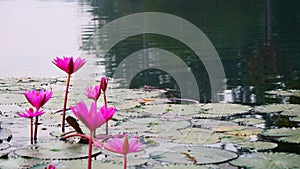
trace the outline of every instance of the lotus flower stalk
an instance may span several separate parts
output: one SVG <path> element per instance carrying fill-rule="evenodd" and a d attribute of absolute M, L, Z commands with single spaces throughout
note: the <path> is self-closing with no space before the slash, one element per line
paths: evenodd
<path fill-rule="evenodd" d="M 64 134 L 65 130 L 65 117 L 67 102 L 68 93 L 70 81 L 71 75 L 82 67 L 86 62 L 86 60 L 79 57 L 74 61 L 73 57 L 65 57 L 61 58 L 57 57 L 52 62 L 59 68 L 65 72 L 67 73 L 68 77 L 67 76 L 67 81 L 65 93 L 63 110 L 62 119 L 62 131 Z"/>
<path fill-rule="evenodd" d="M 76 104 L 75 107 L 70 107 L 74 114 L 90 131 L 90 136 L 88 137 L 89 141 L 88 161 L 88 169 L 91 169 L 91 159 L 92 153 L 93 135 L 95 130 L 102 125 L 112 117 L 116 110 L 113 108 L 107 109 L 105 105 L 99 110 L 97 110 L 96 104 L 97 103 L 93 102 L 92 103 L 89 111 L 85 103 L 83 101 Z"/>
<path fill-rule="evenodd" d="M 33 90 L 31 91 L 25 91 L 24 94 L 29 103 L 36 108 L 36 111 L 32 111 L 34 110 L 31 108 L 27 110 L 26 109 L 26 113 L 22 113 L 20 114 L 22 115 L 18 114 L 23 117 L 27 116 L 27 118 L 32 118 L 35 117 L 35 121 L 34 138 L 35 143 L 37 139 L 38 123 L 38 117 L 45 112 L 41 111 L 38 110 L 43 106 L 43 105 L 47 103 L 52 96 L 52 91 L 50 90 L 45 91 L 43 90 L 39 91 Z M 33 120 L 31 119 L 31 125 Z M 32 124 L 31 126 L 31 131 L 32 129 Z M 40 113 L 42 114 L 39 114 Z M 32 132 L 31 133 L 32 135 Z M 32 141 L 31 142 L 32 144 Z"/>
<path fill-rule="evenodd" d="M 104 98 L 104 103 L 107 108 L 107 106 L 106 91 L 108 83 L 108 79 L 105 77 L 103 77 L 101 78 L 100 87 L 103 92 Z M 108 120 L 106 123 L 106 135 L 108 135 Z"/>

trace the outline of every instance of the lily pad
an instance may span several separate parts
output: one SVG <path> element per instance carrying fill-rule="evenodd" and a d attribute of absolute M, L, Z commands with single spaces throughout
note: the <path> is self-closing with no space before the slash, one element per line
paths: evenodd
<path fill-rule="evenodd" d="M 256 169 L 273 169 L 292 168 L 299 168 L 300 164 L 300 155 L 283 153 L 262 153 L 258 152 L 258 153 L 249 154 L 244 156 L 241 156 L 237 159 L 229 162 L 231 164 L 235 166 Z"/>
<path fill-rule="evenodd" d="M 236 123 L 228 121 L 224 121 L 211 119 L 194 119 L 190 122 L 192 122 L 192 126 L 194 127 L 201 128 L 210 128 L 208 129 L 216 128 L 218 126 L 233 126 L 237 125 Z"/>
<path fill-rule="evenodd" d="M 162 152 L 156 152 L 150 153 L 150 158 L 163 162 L 169 163 L 172 164 L 202 164 L 200 165 L 207 164 L 211 164 L 225 162 L 227 161 L 238 157 L 238 155 L 232 152 L 215 148 L 198 146 L 184 147 L 186 146 L 182 146 L 178 147 L 173 147 L 170 151 Z"/>
<path fill-rule="evenodd" d="M 277 147 L 278 145 L 276 143 L 268 142 L 258 141 L 254 141 L 256 142 L 243 142 L 238 144 L 238 147 L 242 149 L 253 150 L 257 151 L 266 150 L 273 149 Z"/>
<path fill-rule="evenodd" d="M 87 160 L 73 160 L 71 161 L 61 161 L 57 164 L 55 164 L 56 168 L 63 169 L 82 169 L 87 168 Z M 124 167 L 120 164 L 107 163 L 97 160 L 93 160 L 92 163 L 92 168 L 110 169 L 120 168 Z M 45 168 L 40 168 L 43 169 Z"/>
<path fill-rule="evenodd" d="M 13 136 L 12 135 L 12 131 L 9 129 L 4 128 L 0 128 L 0 143 L 2 143 L 4 141 L 8 141 L 9 142 Z"/>
<path fill-rule="evenodd" d="M 200 112 L 199 114 L 191 116 L 195 119 L 206 118 L 213 118 L 226 117 L 235 115 L 239 114 L 243 114 L 247 113 L 252 109 L 250 108 L 252 107 L 238 104 L 232 104 L 214 103 L 211 103 L 207 104 L 202 107 L 205 111 Z"/>
<path fill-rule="evenodd" d="M 33 145 L 28 146 L 28 147 L 16 149 L 14 152 L 15 154 L 25 158 L 34 158 L 46 160 L 69 160 L 87 158 L 88 146 L 89 145 L 81 144 L 75 144 L 59 142 L 52 142 L 48 143 L 41 143 Z M 101 151 L 99 148 L 93 148 L 93 156 L 97 156 Z"/>
<path fill-rule="evenodd" d="M 208 167 L 200 165 L 155 165 L 155 166 L 151 168 L 153 169 L 209 169 Z"/>
<path fill-rule="evenodd" d="M 186 121 L 177 121 L 173 122 L 167 121 L 162 121 L 162 122 L 152 126 L 150 131 L 154 133 L 160 133 L 162 135 L 169 133 L 171 133 L 175 131 L 189 127 L 191 124 L 190 122 Z"/>
<path fill-rule="evenodd" d="M 299 144 L 300 142 L 300 128 L 280 128 L 278 129 L 270 129 L 261 134 L 264 136 L 268 136 L 273 137 L 274 140 L 283 141 L 281 142 L 295 143 Z"/>
<path fill-rule="evenodd" d="M 242 136 L 234 135 L 227 135 L 223 134 L 225 135 L 220 135 L 221 143 L 225 143 L 227 144 L 229 143 L 234 144 L 238 144 L 244 142 L 249 139 L 251 138 Z"/>
<path fill-rule="evenodd" d="M 172 138 L 173 138 L 173 142 L 177 143 L 186 144 L 192 144 L 201 145 L 208 144 L 212 144 L 216 143 L 220 141 L 219 134 L 215 133 L 211 130 L 199 128 L 185 128 L 187 129 L 180 130 L 178 134 L 174 134 Z"/>
<path fill-rule="evenodd" d="M 296 116 L 298 117 L 292 117 L 288 120 L 295 122 L 300 122 L 300 116 Z"/>
<path fill-rule="evenodd" d="M 300 115 L 300 105 L 294 104 L 270 104 L 272 105 L 267 105 L 259 106 L 255 107 L 255 111 L 262 113 L 281 113 L 281 115 L 291 116 L 295 116 Z"/>
<path fill-rule="evenodd" d="M 129 166 L 133 166 L 142 165 L 147 163 L 148 159 L 144 157 L 142 157 L 145 153 L 146 152 L 142 151 L 140 152 L 139 152 L 127 154 L 127 165 Z M 105 162 L 110 162 L 114 164 L 118 164 L 122 165 L 123 163 L 123 155 L 118 154 L 109 152 L 107 151 L 102 152 L 107 155 L 109 156 L 101 160 Z"/>
<path fill-rule="evenodd" d="M 33 166 L 42 165 L 45 163 L 40 160 L 34 159 L 15 158 L 4 159 L 6 158 L 0 158 L 0 168 L 3 169 L 21 169 L 25 168 L 27 169 L 33 167 Z"/>
<path fill-rule="evenodd" d="M 231 121 L 241 124 L 239 125 L 249 125 L 251 126 L 259 124 L 265 123 L 265 120 L 261 119 L 253 118 L 237 118 L 239 119 L 235 119 Z"/>
<path fill-rule="evenodd" d="M 186 105 L 180 104 L 160 104 L 156 105 L 150 105 L 142 106 L 141 108 L 135 109 L 138 112 L 146 112 L 151 114 L 151 116 L 155 117 L 160 116 L 167 113 L 172 113 L 173 115 L 188 116 L 199 113 L 201 110 L 202 112 L 201 107 L 204 105 L 202 104 L 190 104 Z"/>
<path fill-rule="evenodd" d="M 220 132 L 225 134 L 241 136 L 248 137 L 246 136 L 256 135 L 262 133 L 264 130 L 260 128 L 249 126 L 217 126 L 219 127 L 212 129 L 216 132 Z"/>

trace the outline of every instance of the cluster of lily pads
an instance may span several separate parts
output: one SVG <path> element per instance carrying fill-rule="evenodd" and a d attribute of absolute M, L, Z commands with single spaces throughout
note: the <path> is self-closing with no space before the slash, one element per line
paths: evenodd
<path fill-rule="evenodd" d="M 173 104 L 172 100 L 163 97 L 166 91 L 157 89 L 119 89 L 117 84 L 110 82 L 110 89 L 101 89 L 101 84 L 108 84 L 106 79 L 96 81 L 99 85 L 87 87 L 86 96 L 80 86 L 86 87 L 89 82 L 79 79 L 74 79 L 70 82 L 64 78 L 42 79 L 27 78 L 19 79 L 0 79 L 0 111 L 1 120 L 0 139 L 4 141 L 0 145 L 0 168 L 43 168 L 48 167 L 81 169 L 87 166 L 95 168 L 123 168 L 124 164 L 130 168 L 174 168 L 236 168 L 240 167 L 249 168 L 299 168 L 300 164 L 299 158 L 300 134 L 299 125 L 300 105 L 294 104 L 272 104 L 252 107 L 238 104 L 211 103 L 205 104 L 193 102 L 183 104 Z M 17 116 L 13 116 L 15 112 L 23 112 L 24 108 L 28 110 L 28 103 L 24 99 L 23 90 L 33 89 L 42 91 L 46 88 L 52 88 L 52 98 L 42 107 L 45 112 L 39 120 L 39 137 L 35 144 L 28 144 L 28 122 Z M 119 108 L 117 112 L 107 121 L 101 113 L 102 108 L 110 109 L 115 107 Z M 65 132 L 58 131 L 57 128 L 62 127 L 61 112 L 65 112 L 66 119 Z M 278 152 L 282 147 L 282 143 L 292 146 L 295 153 L 284 151 Z M 91 112 L 96 112 L 95 116 L 100 115 L 99 121 L 90 121 L 86 115 Z M 70 109 L 61 110 L 62 100 L 66 100 L 72 105 Z M 74 84 L 68 88 L 69 97 L 65 99 L 66 93 L 65 83 Z M 281 124 L 280 119 L 287 120 L 289 125 Z M 135 153 L 125 154 L 133 150 L 142 150 Z M 105 106 L 95 110 L 99 103 Z M 130 145 L 135 145 L 138 149 L 130 149 Z M 131 144 L 127 138 L 133 136 Z M 102 97 L 97 91 L 105 92 Z M 93 163 L 85 158 L 90 159 L 94 158 Z M 90 142 L 94 145 L 90 150 Z M 110 115 L 107 110 L 102 110 L 102 112 L 106 112 Z M 120 156 L 113 152 L 120 152 Z M 141 147 L 141 141 L 143 145 L 143 151 Z M 92 105 L 89 109 L 87 105 Z"/>

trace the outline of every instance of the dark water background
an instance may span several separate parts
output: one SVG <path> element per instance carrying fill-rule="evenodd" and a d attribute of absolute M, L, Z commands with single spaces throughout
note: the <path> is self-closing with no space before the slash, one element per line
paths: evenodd
<path fill-rule="evenodd" d="M 0 65 L 9 72 L 27 72 L 22 66 L 31 70 L 26 75 L 31 76 L 37 69 L 46 71 L 40 76 L 47 75 L 59 76 L 63 74 L 52 65 L 50 60 L 56 56 L 71 55 L 94 58 L 92 65 L 101 70 L 103 75 L 112 76 L 116 68 L 127 56 L 136 51 L 147 48 L 160 48 L 171 52 L 177 55 L 189 66 L 197 81 L 199 88 L 201 102 L 210 102 L 210 86 L 208 74 L 201 61 L 190 49 L 181 42 L 170 37 L 154 34 L 137 35 L 123 40 L 113 47 L 108 54 L 104 56 L 98 51 L 97 36 L 96 31 L 111 21 L 130 14 L 142 12 L 161 12 L 171 14 L 182 18 L 195 25 L 206 34 L 218 52 L 225 71 L 227 88 L 232 94 L 231 100 L 238 103 L 257 104 L 280 102 L 300 103 L 299 98 L 266 97 L 265 91 L 279 89 L 300 89 L 300 9 L 300 0 L 271 0 L 268 6 L 268 0 L 253 0 L 249 1 L 235 0 L 132 0 L 116 0 L 44 1 L 32 0 L 30 1 L 19 1 L 0 1 L 0 20 L 13 21 L 20 24 L 11 25 L 4 29 L 8 22 L 1 22 L 1 51 L 6 51 L 8 44 L 13 36 L 23 40 L 17 46 L 9 47 L 10 51 L 0 53 L 0 57 L 7 62 Z M 137 88 L 147 85 L 162 88 L 175 89 L 171 96 L 180 97 L 180 92 L 176 81 L 166 72 L 155 69 L 148 69 L 137 74 L 129 87 Z M 17 57 L 13 59 L 9 54 L 19 50 L 24 60 L 20 63 Z M 11 34 L 4 33 L 7 29 L 11 31 L 12 25 L 17 30 Z M 36 34 L 43 29 L 43 37 Z M 14 34 L 20 30 L 24 30 L 19 34 Z M 5 75 L 1 68 L 1 76 Z M 41 21 L 45 26 L 41 27 Z M 91 44 L 91 40 L 97 42 Z M 26 29 L 29 24 L 31 28 Z M 18 63 L 17 67 L 12 65 Z M 43 65 L 46 61 L 48 65 Z M 24 34 L 29 36 L 23 37 Z"/>
<path fill-rule="evenodd" d="M 191 0 L 187 1 L 177 0 L 155 0 L 157 1 L 145 0 L 141 1 L 135 0 L 121 1 L 123 0 L 94 0 L 89 3 L 94 8 L 90 11 L 97 22 L 93 25 L 97 30 L 107 23 L 120 17 L 139 12 L 161 12 L 175 15 L 185 19 L 192 23 L 202 30 L 210 40 L 218 52 L 224 67 L 227 80 L 227 88 L 233 91 L 233 101 L 240 103 L 255 103 L 259 104 L 273 102 L 283 102 L 287 98 L 269 98 L 265 96 L 265 91 L 279 89 L 300 89 L 300 33 L 300 12 L 298 9 L 300 6 L 300 1 L 294 0 L 270 0 L 268 6 L 268 0 L 253 0 L 249 1 L 233 0 Z M 207 73 L 202 63 L 196 55 L 186 46 L 175 39 L 161 35 L 151 34 L 144 34 L 131 37 L 118 43 L 109 53 L 102 62 L 96 63 L 105 66 L 107 76 L 111 76 L 114 72 L 114 70 L 122 60 L 135 51 L 145 48 L 150 48 L 154 47 L 163 49 L 173 52 L 183 60 L 191 69 L 197 80 L 200 92 L 200 100 L 204 102 L 210 102 L 210 86 Z M 130 86 L 134 88 L 146 85 L 154 86 L 162 88 L 178 89 L 175 80 L 165 72 L 158 70 L 150 69 L 137 74 Z M 289 98 L 288 102 L 295 103 L 299 103 L 299 99 L 295 98 Z"/>

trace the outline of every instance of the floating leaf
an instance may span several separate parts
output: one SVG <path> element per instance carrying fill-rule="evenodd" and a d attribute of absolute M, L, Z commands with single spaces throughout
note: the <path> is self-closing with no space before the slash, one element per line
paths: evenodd
<path fill-rule="evenodd" d="M 175 131 L 189 127 L 191 124 L 190 122 L 186 121 L 174 121 L 176 122 L 164 121 L 166 122 L 162 122 L 156 125 L 154 125 L 152 126 L 150 131 L 154 133 L 160 133 L 162 135 L 169 133 L 171 133 Z"/>
<path fill-rule="evenodd" d="M 294 104 L 270 104 L 272 105 L 267 105 L 259 106 L 255 107 L 255 111 L 262 113 L 278 113 L 282 112 L 281 115 L 285 115 L 294 116 L 300 115 L 300 105 Z M 283 113 L 284 112 L 286 113 Z"/>
<path fill-rule="evenodd" d="M 75 144 L 59 142 L 51 142 L 49 143 L 41 143 L 29 146 L 24 148 L 20 148 L 15 150 L 14 153 L 22 157 L 29 158 L 35 158 L 47 160 L 67 160 L 78 159 L 87 158 L 88 146 L 89 145 L 81 144 Z M 101 151 L 99 148 L 93 148 L 93 156 L 97 156 Z"/>
<path fill-rule="evenodd" d="M 228 143 L 226 144 L 230 143 L 237 144 L 245 141 L 249 139 L 249 137 L 240 136 L 236 135 L 222 135 L 220 136 L 221 142 L 222 143 Z"/>
<path fill-rule="evenodd" d="M 151 168 L 153 169 L 209 169 L 208 167 L 200 165 L 155 165 L 155 166 Z"/>
<path fill-rule="evenodd" d="M 160 116 L 167 113 L 172 113 L 173 115 L 188 116 L 199 113 L 201 110 L 202 112 L 201 107 L 204 105 L 202 104 L 190 104 L 186 105 L 180 104 L 160 104 L 156 105 L 150 105 L 142 106 L 141 108 L 135 109 L 138 112 L 146 112 L 151 114 L 151 116 L 155 117 Z"/>
<path fill-rule="evenodd" d="M 198 146 L 194 146 L 188 147 L 181 146 L 179 147 L 175 147 L 170 150 L 171 151 L 161 152 L 156 152 L 150 153 L 150 157 L 153 159 L 163 162 L 165 162 L 173 164 L 209 164 L 225 162 L 229 160 L 233 159 L 237 157 L 237 154 L 234 153 L 229 151 L 223 150 L 216 148 Z"/>
<path fill-rule="evenodd" d="M 61 169 L 82 169 L 87 168 L 87 160 L 73 160 L 71 161 L 59 161 L 58 164 L 55 164 L 56 168 Z M 97 160 L 93 160 L 92 163 L 92 168 L 110 169 L 116 169 L 124 167 L 121 164 L 105 163 L 101 161 Z M 40 169 L 45 169 L 43 168 L 42 168 Z"/>
<path fill-rule="evenodd" d="M 288 120 L 295 122 L 300 122 L 300 116 L 296 116 L 298 117 L 293 117 Z"/>
<path fill-rule="evenodd" d="M 254 142 L 243 142 L 238 144 L 238 147 L 242 149 L 252 150 L 261 151 L 259 150 L 264 150 L 273 149 L 277 147 L 278 145 L 275 143 L 269 142 L 258 141 Z"/>
<path fill-rule="evenodd" d="M 246 156 L 241 156 L 237 159 L 229 162 L 231 164 L 235 166 L 256 169 L 273 169 L 292 168 L 299 168 L 300 164 L 300 155 L 283 153 L 262 153 L 258 152 L 260 153 L 256 153 L 245 155 Z"/>
<path fill-rule="evenodd" d="M 256 135 L 259 134 L 263 132 L 263 129 L 255 127 L 249 126 L 219 126 L 213 129 L 216 132 L 220 132 L 225 134 L 241 136 L 247 137 L 246 136 Z"/>
<path fill-rule="evenodd" d="M 247 113 L 252 109 L 250 108 L 252 107 L 238 104 L 232 104 L 214 103 L 210 103 L 208 104 L 207 104 L 202 107 L 205 111 L 203 111 L 197 114 L 198 115 L 193 115 L 193 118 L 197 119 L 202 118 L 213 118 L 226 117 L 239 114 L 243 114 Z"/>
<path fill-rule="evenodd" d="M 265 120 L 261 119 L 253 118 L 237 118 L 239 119 L 235 119 L 231 121 L 238 123 L 242 125 L 253 125 L 265 123 Z"/>
<path fill-rule="evenodd" d="M 273 139 L 284 142 L 292 143 L 296 143 L 299 144 L 300 142 L 300 128 L 280 128 L 278 129 L 270 129 L 261 134 L 264 136 L 267 136 L 274 137 Z"/>
<path fill-rule="evenodd" d="M 4 128 L 0 128 L 0 143 L 2 143 L 4 141 L 8 141 L 9 142 L 11 140 L 12 136 L 12 131 L 9 129 Z"/>
<path fill-rule="evenodd" d="M 176 135 L 175 132 L 172 138 L 173 138 L 173 142 L 177 143 L 188 144 L 196 144 L 200 145 L 207 144 L 212 144 L 216 143 L 220 141 L 219 134 L 214 133 L 212 130 L 197 128 L 186 128 L 188 129 L 180 130 Z"/>
<path fill-rule="evenodd" d="M 45 164 L 41 160 L 33 159 L 15 158 L 11 158 L 7 159 L 3 158 L 0 158 L 0 168 L 3 169 L 27 169 L 35 166 Z M 42 168 L 44 169 L 46 167 Z"/>
<path fill-rule="evenodd" d="M 228 121 L 224 121 L 211 119 L 194 119 L 190 122 L 192 122 L 192 126 L 194 127 L 201 128 L 210 128 L 208 129 L 214 128 L 218 126 L 233 126 L 237 125 L 236 123 Z"/>
<path fill-rule="evenodd" d="M 146 153 L 143 151 L 141 151 L 139 152 L 127 154 L 127 165 L 129 166 L 133 166 L 142 165 L 147 163 L 148 159 L 144 157 L 141 157 Z M 108 156 L 101 160 L 105 162 L 110 162 L 114 164 L 123 164 L 123 155 L 118 155 L 120 154 L 113 153 L 106 151 L 105 151 L 102 153 L 107 155 Z"/>

